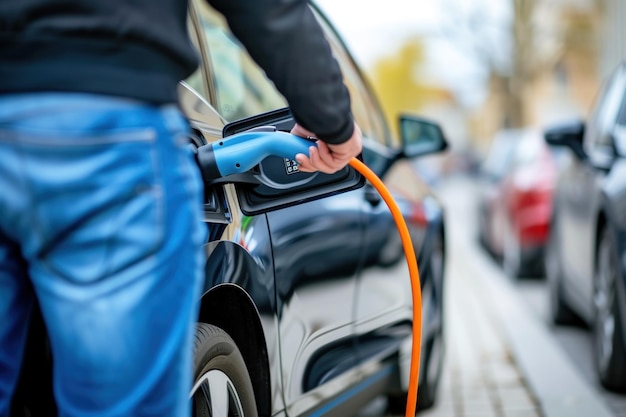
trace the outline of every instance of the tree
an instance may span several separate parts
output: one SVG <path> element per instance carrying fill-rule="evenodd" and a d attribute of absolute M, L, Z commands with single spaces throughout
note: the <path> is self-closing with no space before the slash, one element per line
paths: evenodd
<path fill-rule="evenodd" d="M 420 81 L 420 70 L 425 61 L 424 45 L 420 38 L 414 37 L 406 41 L 400 48 L 390 55 L 379 60 L 374 64 L 372 72 L 372 83 L 381 104 L 389 125 L 395 135 L 397 132 L 397 119 L 399 114 L 406 112 L 416 112 L 430 100 L 440 98 L 447 93 Z"/>
<path fill-rule="evenodd" d="M 445 7 L 451 11 L 450 24 L 442 31 L 445 36 L 462 47 L 477 60 L 482 62 L 488 72 L 491 92 L 497 96 L 500 103 L 498 107 L 501 111 L 501 127 L 517 128 L 532 124 L 534 100 L 533 88 L 538 79 L 552 73 L 558 68 L 562 69 L 563 58 L 570 52 L 580 48 L 581 43 L 590 44 L 596 35 L 594 21 L 598 17 L 601 0 L 576 1 L 566 0 L 509 0 L 510 12 L 510 20 L 494 22 L 485 18 L 484 8 L 479 6 L 462 16 L 454 13 L 455 9 L 449 0 Z"/>

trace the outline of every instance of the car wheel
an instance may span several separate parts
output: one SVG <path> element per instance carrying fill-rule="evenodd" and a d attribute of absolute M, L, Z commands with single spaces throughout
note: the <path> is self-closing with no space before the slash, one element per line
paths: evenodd
<path fill-rule="evenodd" d="M 563 278 L 557 240 L 556 225 L 553 220 L 552 224 L 553 229 L 550 233 L 546 247 L 544 262 L 544 267 L 548 284 L 549 308 L 551 319 L 554 324 L 563 325 L 572 324 L 577 321 L 576 315 L 572 311 L 564 299 L 563 290 Z"/>
<path fill-rule="evenodd" d="M 506 276 L 510 278 L 518 278 L 523 275 L 523 270 L 521 248 L 519 241 L 514 234 L 512 230 L 508 230 L 505 234 L 504 239 L 503 262 L 503 266 Z"/>
<path fill-rule="evenodd" d="M 479 210 L 479 214 L 478 237 L 478 241 L 480 245 L 489 255 L 493 255 L 493 252 L 490 246 L 489 241 L 487 234 L 488 227 L 486 218 L 487 216 L 486 212 L 486 208 L 483 207 L 484 203 L 481 203 L 481 206 Z"/>
<path fill-rule="evenodd" d="M 430 340 L 427 346 L 428 354 L 428 360 L 425 364 L 424 374 L 425 376 L 425 381 L 423 385 L 419 387 L 418 393 L 417 404 L 416 408 L 418 411 L 430 408 L 434 405 L 443 366 L 443 338 L 442 334 L 437 334 L 434 338 Z"/>
<path fill-rule="evenodd" d="M 626 349 L 623 342 L 622 325 L 619 310 L 619 298 L 617 294 L 616 281 L 620 275 L 620 269 L 616 247 L 608 229 L 603 229 L 598 249 L 594 285 L 594 298 L 595 316 L 593 328 L 594 334 L 594 345 L 595 359 L 601 384 L 606 388 L 615 391 L 626 391 Z"/>
<path fill-rule="evenodd" d="M 235 343 L 227 333 L 218 327 L 203 323 L 198 323 L 196 328 L 194 362 L 194 382 L 192 390 L 192 401 L 193 411 L 192 416 L 199 417 L 219 416 L 224 417 L 234 417 L 257 416 L 257 411 L 253 387 L 243 358 Z"/>
<path fill-rule="evenodd" d="M 437 389 L 440 379 L 443 361 L 443 337 L 433 337 L 427 343 L 423 351 L 426 356 L 423 363 L 424 369 L 421 370 L 423 377 L 420 381 L 416 408 L 416 412 L 430 408 L 435 404 Z M 387 409 L 390 414 L 405 414 L 408 395 L 408 392 L 403 394 L 389 395 Z"/>
<path fill-rule="evenodd" d="M 416 411 L 428 409 L 434 405 L 443 366 L 444 350 L 444 339 L 443 292 L 444 268 L 445 262 L 443 244 L 443 238 L 439 238 L 436 243 L 430 256 L 429 265 L 432 282 L 430 286 L 430 296 L 436 300 L 440 323 L 437 329 L 425 343 L 422 353 L 424 357 L 422 363 L 421 375 L 418 392 Z M 394 414 L 405 414 L 408 393 L 404 393 L 400 395 L 392 395 L 388 397 L 388 411 Z"/>

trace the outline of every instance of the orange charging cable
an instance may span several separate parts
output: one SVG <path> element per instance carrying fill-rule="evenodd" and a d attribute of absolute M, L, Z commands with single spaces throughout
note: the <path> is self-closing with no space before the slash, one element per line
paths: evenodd
<path fill-rule="evenodd" d="M 409 269 L 412 290 L 413 310 L 412 338 L 411 359 L 408 390 L 406 410 L 405 417 L 415 417 L 416 410 L 419 375 L 422 319 L 422 312 L 421 289 L 419 272 L 415 253 L 408 228 L 400 210 L 390 193 L 381 180 L 363 163 L 354 157 L 348 164 L 362 174 L 374 187 L 379 193 L 387 205 L 393 217 L 400 235 Z"/>

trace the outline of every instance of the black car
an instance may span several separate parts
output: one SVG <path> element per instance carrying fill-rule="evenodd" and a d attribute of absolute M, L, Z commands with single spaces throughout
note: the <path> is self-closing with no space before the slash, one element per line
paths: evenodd
<path fill-rule="evenodd" d="M 579 317 L 593 327 L 595 360 L 600 381 L 609 390 L 626 391 L 626 158 L 626 64 L 621 64 L 604 85 L 587 122 L 579 121 L 549 129 L 545 133 L 545 140 L 552 145 L 569 147 L 572 152 L 568 163 L 563 165 L 554 199 L 553 223 L 546 256 L 546 268 L 550 289 L 550 302 L 552 317 L 556 323 L 568 323 Z"/>
<path fill-rule="evenodd" d="M 204 215 L 210 233 L 206 248 L 205 281 L 197 327 L 193 392 L 194 416 L 222 415 L 253 416 L 352 415 L 378 395 L 388 396 L 391 408 L 403 409 L 406 401 L 412 330 L 411 286 L 401 244 L 391 216 L 381 197 L 349 167 L 331 176 L 293 171 L 293 161 L 269 156 L 252 173 L 206 183 Z M 376 101 L 355 64 L 331 26 L 316 9 L 351 92 L 354 114 L 364 134 L 364 161 L 393 189 L 410 230 L 420 267 L 423 308 L 422 357 L 418 408 L 426 408 L 434 403 L 443 357 L 443 284 L 445 251 L 444 212 L 439 202 L 411 167 L 411 158 L 442 150 L 447 146 L 438 125 L 416 117 L 401 117 L 402 138 L 392 138 Z M 203 66 L 179 87 L 181 103 L 194 128 L 191 144 L 197 147 L 255 127 L 270 125 L 286 131 L 294 124 L 284 100 L 227 29 L 222 17 L 202 1 L 192 1 L 189 14 L 192 37 L 202 57 Z M 54 407 L 50 389 L 49 358 L 41 323 L 34 321 L 14 415 L 51 416 Z M 228 401 L 222 401 L 220 412 L 214 392 L 228 393 Z"/>

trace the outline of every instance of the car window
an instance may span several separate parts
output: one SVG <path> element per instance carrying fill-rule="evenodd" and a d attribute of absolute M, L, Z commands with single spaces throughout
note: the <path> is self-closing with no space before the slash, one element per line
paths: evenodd
<path fill-rule="evenodd" d="M 203 2 L 197 2 L 197 13 L 203 39 L 206 44 L 208 52 L 208 65 L 216 95 L 216 108 L 228 122 L 287 106 L 287 102 L 252 59 L 230 31 L 222 15 Z M 341 68 L 346 86 L 350 91 L 354 116 L 364 135 L 382 143 L 387 143 L 387 130 L 383 117 L 349 54 L 327 22 L 318 15 L 319 20 L 331 45 L 333 53 Z M 201 77 L 196 76 L 187 83 L 195 88 L 194 81 L 199 83 Z"/>
<path fill-rule="evenodd" d="M 585 146 L 589 152 L 595 147 L 603 147 L 610 146 L 611 136 L 608 134 L 612 128 L 617 116 L 620 104 L 623 99 L 623 90 L 624 80 L 623 71 L 617 70 L 611 77 L 605 85 L 598 97 L 598 101 L 593 111 L 587 131 L 585 135 Z"/>
<path fill-rule="evenodd" d="M 540 158 L 542 151 L 543 151 L 542 142 L 531 133 L 527 133 L 520 136 L 514 152 L 515 154 L 515 159 L 514 166 L 519 167 L 530 166 L 534 164 L 538 158 Z"/>
<path fill-rule="evenodd" d="M 516 147 L 519 140 L 519 135 L 515 133 L 502 132 L 498 132 L 494 138 L 485 160 L 481 168 L 483 174 L 495 180 L 501 179 L 506 173 L 510 167 L 512 159 L 514 156 Z"/>
<path fill-rule="evenodd" d="M 626 127 L 626 85 L 622 90 L 622 100 L 619 113 L 618 112 L 617 123 L 619 126 Z"/>
<path fill-rule="evenodd" d="M 184 80 L 189 86 L 204 98 L 207 99 L 208 92 L 206 83 L 202 73 L 201 67 L 198 67 L 191 75 Z M 201 48 L 198 42 L 198 37 L 196 33 L 196 28 L 193 23 L 191 18 L 188 18 L 187 25 L 189 29 L 189 36 L 195 49 L 200 55 Z"/>
<path fill-rule="evenodd" d="M 368 137 L 380 143 L 389 145 L 386 126 L 382 115 L 353 60 L 334 31 L 330 26 L 326 20 L 317 14 L 319 20 L 324 30 L 336 60 L 338 61 L 344 77 L 344 82 L 350 92 L 353 114 L 364 136 Z"/>
<path fill-rule="evenodd" d="M 585 135 L 586 140 L 592 136 L 596 136 L 599 130 L 600 122 L 600 116 L 602 113 L 603 106 L 605 105 L 606 101 L 604 98 L 609 88 L 611 81 L 609 80 L 602 86 L 595 100 L 586 130 Z"/>
<path fill-rule="evenodd" d="M 206 86 L 203 79 L 201 70 L 199 67 L 194 73 L 189 76 L 185 81 L 190 87 L 201 95 L 201 96 L 206 98 Z"/>
<path fill-rule="evenodd" d="M 202 36 L 207 48 L 209 62 L 204 64 L 209 68 L 217 103 L 214 104 L 219 113 L 229 122 L 287 106 L 287 102 L 230 31 L 222 15 L 203 2 L 197 2 L 197 12 Z"/>

